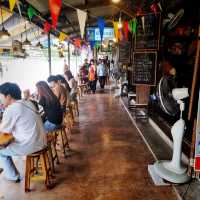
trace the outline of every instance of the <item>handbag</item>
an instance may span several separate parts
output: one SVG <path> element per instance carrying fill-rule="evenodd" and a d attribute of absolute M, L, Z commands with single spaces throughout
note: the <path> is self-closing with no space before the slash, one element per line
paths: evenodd
<path fill-rule="evenodd" d="M 10 133 L 0 133 L 0 150 L 2 148 L 6 148 L 8 145 L 14 141 L 14 138 L 12 134 Z"/>

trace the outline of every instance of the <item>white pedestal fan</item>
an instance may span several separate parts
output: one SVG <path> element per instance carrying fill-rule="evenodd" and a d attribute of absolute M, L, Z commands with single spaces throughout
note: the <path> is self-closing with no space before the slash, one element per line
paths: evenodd
<path fill-rule="evenodd" d="M 158 93 L 160 101 L 160 104 L 164 111 L 168 114 L 173 115 L 178 112 L 177 111 L 178 106 L 180 110 L 180 119 L 176 121 L 174 125 L 172 126 L 171 131 L 173 139 L 173 153 L 172 160 L 170 161 L 158 161 L 154 163 L 154 169 L 157 175 L 166 180 L 173 183 L 184 183 L 190 180 L 190 178 L 187 174 L 187 169 L 183 164 L 181 160 L 182 150 L 182 143 L 185 127 L 185 122 L 183 118 L 181 117 L 185 107 L 184 104 L 185 103 L 181 100 L 186 98 L 189 96 L 188 92 L 188 88 L 173 88 L 173 81 L 168 77 L 162 77 L 162 78 L 159 83 Z"/>

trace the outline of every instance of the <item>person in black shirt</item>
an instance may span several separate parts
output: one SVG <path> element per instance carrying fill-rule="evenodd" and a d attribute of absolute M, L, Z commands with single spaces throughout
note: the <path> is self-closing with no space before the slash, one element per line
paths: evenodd
<path fill-rule="evenodd" d="M 63 118 L 63 113 L 58 99 L 54 94 L 48 85 L 45 81 L 39 81 L 36 85 L 38 93 L 39 99 L 39 104 L 43 107 L 44 113 L 44 118 L 43 116 L 44 122 L 44 128 L 46 132 L 52 131 L 56 129 L 61 125 Z"/>

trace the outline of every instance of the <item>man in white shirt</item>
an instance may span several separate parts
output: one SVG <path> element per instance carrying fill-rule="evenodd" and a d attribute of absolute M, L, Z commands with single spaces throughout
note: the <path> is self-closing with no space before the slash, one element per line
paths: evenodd
<path fill-rule="evenodd" d="M 42 121 L 40 116 L 32 102 L 24 100 L 21 100 L 21 90 L 16 84 L 12 83 L 5 83 L 0 86 L 0 98 L 6 109 L 5 110 L 2 121 L 0 124 L 0 133 L 10 133 L 14 136 L 14 141 L 5 148 L 0 149 L 0 165 L 3 169 L 6 177 L 9 180 L 18 182 L 20 179 L 20 175 L 13 162 L 12 156 L 23 156 L 40 150 L 46 146 L 46 136 L 44 132 Z"/>

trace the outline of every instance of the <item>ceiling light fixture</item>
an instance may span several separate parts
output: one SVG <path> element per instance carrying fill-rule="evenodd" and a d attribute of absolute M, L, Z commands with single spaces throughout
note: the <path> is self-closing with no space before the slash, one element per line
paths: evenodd
<path fill-rule="evenodd" d="M 21 44 L 25 47 L 30 47 L 32 45 L 30 41 L 28 40 L 27 35 L 26 23 L 25 21 L 25 26 L 26 38 L 24 42 Z"/>
<path fill-rule="evenodd" d="M 2 30 L 0 30 L 0 38 L 6 40 L 4 39 L 9 39 L 10 35 L 11 36 L 9 32 L 7 32 L 9 31 L 5 29 L 4 24 L 2 11 L 2 7 L 1 9 L 1 16 L 2 26 Z"/>
<path fill-rule="evenodd" d="M 37 42 L 36 47 L 38 47 L 42 49 L 45 47 L 41 44 L 40 39 L 39 35 L 40 37 L 39 28 L 38 26 L 38 38 L 39 36 L 38 43 Z"/>
<path fill-rule="evenodd" d="M 112 0 L 113 3 L 119 3 L 121 1 L 119 0 Z"/>

